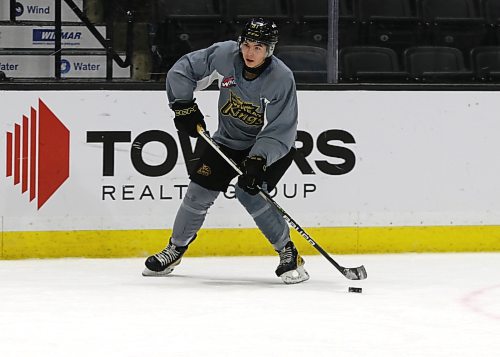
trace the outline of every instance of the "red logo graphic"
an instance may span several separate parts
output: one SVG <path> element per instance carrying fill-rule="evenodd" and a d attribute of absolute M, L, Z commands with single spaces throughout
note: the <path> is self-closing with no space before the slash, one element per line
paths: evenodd
<path fill-rule="evenodd" d="M 31 203 L 37 196 L 37 205 L 39 210 L 65 181 L 69 176 L 69 151 L 70 135 L 69 131 L 50 109 L 46 105 L 40 98 L 38 112 L 31 107 L 30 117 L 23 115 L 21 124 L 14 123 L 14 132 L 6 132 L 6 177 L 13 177 L 14 185 L 21 184 L 21 193 L 26 193 L 29 189 L 29 198 Z"/>
<path fill-rule="evenodd" d="M 226 88 L 232 87 L 236 86 L 236 82 L 233 76 L 222 79 L 221 87 Z"/>

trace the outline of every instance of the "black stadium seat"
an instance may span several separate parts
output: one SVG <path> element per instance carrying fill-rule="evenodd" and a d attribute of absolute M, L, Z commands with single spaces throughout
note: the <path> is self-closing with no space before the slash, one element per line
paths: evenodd
<path fill-rule="evenodd" d="M 373 46 L 356 46 L 352 47 L 344 47 L 339 52 L 339 67 L 342 81 L 362 81 L 366 80 L 373 81 L 402 81 L 407 77 L 407 73 L 401 70 L 397 53 L 393 50 L 389 48 Z"/>
<path fill-rule="evenodd" d="M 325 47 L 328 39 L 328 0 L 291 0 L 291 9 L 293 21 L 296 25 L 296 30 L 294 34 L 298 43 L 316 46 Z M 359 44 L 359 29 L 358 24 L 353 15 L 352 7 L 350 5 L 351 0 L 339 0 L 339 43 L 340 47 Z"/>
<path fill-rule="evenodd" d="M 249 19 L 255 17 L 271 18 L 276 22 L 281 22 L 281 20 L 289 18 L 287 3 L 280 0 L 261 0 L 243 1 L 225 0 L 226 16 L 229 21 L 240 22 L 245 22 Z"/>
<path fill-rule="evenodd" d="M 496 0 L 481 0 L 482 10 L 486 19 L 488 23 L 493 24 L 500 24 L 500 1 Z"/>
<path fill-rule="evenodd" d="M 188 52 L 206 47 L 223 38 L 225 34 L 223 23 L 223 17 L 218 0 L 167 0 L 162 2 L 159 8 L 161 13 L 157 16 L 164 18 L 160 31 L 163 44 L 162 49 L 162 57 L 169 68 L 179 57 Z"/>
<path fill-rule="evenodd" d="M 472 73 L 466 69 L 463 54 L 459 49 L 450 47 L 432 46 L 409 47 L 404 53 L 405 68 L 409 72 L 412 79 L 423 81 L 436 81 L 440 82 L 469 81 L 472 79 Z"/>
<path fill-rule="evenodd" d="M 327 79 L 327 52 L 325 48 L 310 46 L 298 46 L 278 46 L 275 53 L 277 57 L 281 59 L 294 73 L 295 79 L 297 83 L 305 83 L 309 82 L 318 83 L 325 83 Z"/>
<path fill-rule="evenodd" d="M 481 16 L 480 8 L 478 0 L 418 0 L 418 9 L 426 26 L 427 36 L 429 43 L 436 46 L 455 47 L 467 51 L 474 47 L 484 44 L 487 40 L 487 31 L 485 18 Z"/>
<path fill-rule="evenodd" d="M 473 71 L 476 79 L 485 80 L 493 80 L 498 81 L 500 78 L 500 46 L 486 46 L 484 47 L 478 47 L 471 50 L 471 62 Z"/>
<path fill-rule="evenodd" d="M 481 5 L 482 10 L 487 22 L 489 34 L 489 44 L 500 45 L 500 0 L 482 0 Z"/>
<path fill-rule="evenodd" d="M 398 50 L 414 45 L 420 41 L 421 33 L 421 27 L 417 17 L 414 1 L 410 0 L 354 0 L 354 12 L 362 26 L 364 41 L 367 45 L 389 47 Z"/>
<path fill-rule="evenodd" d="M 224 17 L 229 29 L 229 38 L 236 39 L 239 35 L 246 22 L 251 18 L 260 17 L 271 19 L 279 26 L 280 43 L 288 42 L 285 40 L 290 37 L 289 23 L 291 25 L 291 19 L 289 7 L 287 6 L 288 2 L 279 0 L 258 0 L 246 1 L 226 0 L 222 2 L 222 7 L 224 10 Z"/>
<path fill-rule="evenodd" d="M 220 18 L 221 14 L 220 4 L 218 0 L 166 0 L 161 2 L 160 9 L 162 15 L 168 18 L 185 19 L 191 18 L 196 19 L 205 18 L 209 19 Z"/>

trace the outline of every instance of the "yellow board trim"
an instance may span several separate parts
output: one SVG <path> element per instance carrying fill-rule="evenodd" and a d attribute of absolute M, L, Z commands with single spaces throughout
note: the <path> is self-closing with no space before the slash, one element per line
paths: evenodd
<path fill-rule="evenodd" d="M 500 251 L 500 226 L 422 226 L 420 227 L 341 227 L 305 228 L 309 235 L 327 251 L 337 254 L 393 253 L 414 252 L 473 252 Z M 64 231 L 42 232 L 2 232 L 0 246 L 1 251 L 0 259 L 83 257 L 103 258 L 120 257 L 145 257 L 162 249 L 166 244 L 171 233 L 171 230 L 131 230 L 121 231 Z M 272 247 L 257 229 L 203 229 L 188 251 L 187 256 L 248 256 L 276 254 Z M 293 229 L 292 238 L 302 255 L 319 254 L 309 243 Z"/>

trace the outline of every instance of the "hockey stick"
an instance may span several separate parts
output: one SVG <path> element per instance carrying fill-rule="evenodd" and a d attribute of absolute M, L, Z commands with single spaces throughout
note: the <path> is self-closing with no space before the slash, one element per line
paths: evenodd
<path fill-rule="evenodd" d="M 259 188 L 259 194 L 275 207 L 289 224 L 318 251 L 340 272 L 348 279 L 353 280 L 362 280 L 367 278 L 367 273 L 363 265 L 355 268 L 346 268 L 340 265 L 308 234 L 300 226 L 267 192 Z M 197 125 L 197 130 L 200 135 L 240 176 L 243 173 L 234 161 L 223 153 L 218 145 L 203 128 L 201 125 Z"/>

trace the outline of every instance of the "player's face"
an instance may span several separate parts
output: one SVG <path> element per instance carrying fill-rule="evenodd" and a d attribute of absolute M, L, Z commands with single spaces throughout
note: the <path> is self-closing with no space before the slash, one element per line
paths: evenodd
<path fill-rule="evenodd" d="M 265 60 L 267 55 L 267 49 L 265 45 L 255 42 L 248 41 L 244 41 L 241 45 L 241 50 L 244 61 L 246 66 L 253 68 L 260 66 Z"/>

